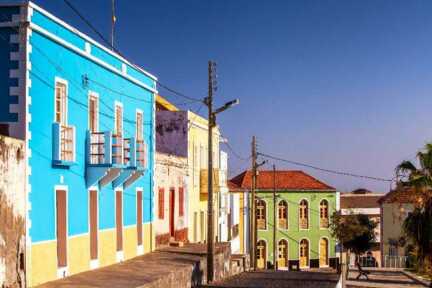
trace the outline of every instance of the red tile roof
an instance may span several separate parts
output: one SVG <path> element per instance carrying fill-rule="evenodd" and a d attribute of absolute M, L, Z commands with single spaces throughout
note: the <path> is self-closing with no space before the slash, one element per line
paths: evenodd
<path fill-rule="evenodd" d="M 336 189 L 301 171 L 292 170 L 290 171 L 276 171 L 276 190 L 323 190 L 327 191 Z M 236 191 L 250 189 L 252 180 L 252 173 L 249 169 L 231 179 L 228 184 L 230 191 Z M 273 189 L 273 170 L 258 170 L 257 185 L 257 189 L 265 190 L 269 190 Z"/>
<path fill-rule="evenodd" d="M 420 197 L 421 199 L 421 194 L 411 189 L 401 189 L 397 190 L 393 190 L 389 192 L 385 195 L 380 198 L 379 201 L 380 204 L 387 203 L 414 203 L 419 202 Z"/>
<path fill-rule="evenodd" d="M 358 194 L 352 193 L 341 193 L 340 198 L 340 205 L 342 209 L 361 208 L 379 208 L 380 206 L 378 200 L 385 194 L 377 193 Z"/>

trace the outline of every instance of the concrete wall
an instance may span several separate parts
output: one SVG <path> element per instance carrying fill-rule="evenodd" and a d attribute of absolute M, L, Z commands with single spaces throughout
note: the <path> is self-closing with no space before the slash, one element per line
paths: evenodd
<path fill-rule="evenodd" d="M 0 134 L 0 233 L 0 286 L 11 287 L 24 287 L 25 283 L 24 267 L 25 263 L 25 215 L 26 211 L 25 180 L 24 141 L 2 136 Z"/>
<path fill-rule="evenodd" d="M 156 246 L 167 244 L 170 238 L 169 222 L 170 218 L 170 189 L 174 188 L 175 193 L 174 206 L 174 224 L 175 234 L 174 238 L 179 241 L 187 241 L 188 216 L 187 209 L 188 190 L 187 183 L 188 171 L 186 158 L 160 153 L 156 153 L 156 162 L 155 171 L 156 175 L 155 200 L 154 223 L 156 238 Z M 159 208 L 159 189 L 164 189 L 164 218 L 160 219 L 158 214 Z M 183 216 L 180 216 L 179 205 L 179 188 L 184 188 L 183 206 L 184 212 Z"/>
<path fill-rule="evenodd" d="M 156 111 L 156 150 L 161 153 L 169 154 L 184 157 L 188 156 L 187 136 L 188 130 L 188 126 L 187 111 Z"/>

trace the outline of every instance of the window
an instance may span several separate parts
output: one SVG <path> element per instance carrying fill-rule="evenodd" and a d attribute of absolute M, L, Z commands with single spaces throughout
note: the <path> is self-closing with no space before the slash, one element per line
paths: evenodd
<path fill-rule="evenodd" d="M 183 187 L 179 187 L 179 215 L 180 217 L 184 216 L 184 189 Z"/>
<path fill-rule="evenodd" d="M 136 116 L 136 140 L 142 140 L 143 138 L 143 115 L 142 111 L 137 111 Z"/>
<path fill-rule="evenodd" d="M 256 213 L 257 229 L 265 230 L 266 228 L 266 204 L 264 200 L 261 199 L 257 201 L 256 208 Z"/>
<path fill-rule="evenodd" d="M 67 124 L 67 82 L 63 80 L 56 79 L 55 88 L 55 122 L 65 125 Z"/>
<path fill-rule="evenodd" d="M 284 229 L 288 229 L 288 222 L 287 218 L 288 214 L 288 205 L 286 201 L 284 200 L 283 200 L 279 202 L 278 207 L 278 224 L 279 228 Z"/>
<path fill-rule="evenodd" d="M 288 265 L 288 244 L 287 240 L 283 239 L 278 242 L 278 256 L 277 263 L 278 268 L 286 268 Z"/>
<path fill-rule="evenodd" d="M 122 137 L 121 136 L 123 133 L 123 108 L 121 104 L 117 103 L 116 102 L 115 109 L 115 129 L 114 133 L 116 134 L 116 136 Z"/>
<path fill-rule="evenodd" d="M 299 207 L 299 225 L 300 229 L 308 229 L 308 202 L 304 199 L 302 200 L 301 201 Z"/>
<path fill-rule="evenodd" d="M 92 92 L 89 96 L 89 128 L 90 132 L 98 132 L 99 128 L 99 121 L 98 117 L 99 107 L 98 98 L 97 94 L 93 93 Z"/>
<path fill-rule="evenodd" d="M 320 228 L 327 228 L 329 227 L 328 206 L 328 201 L 324 199 L 320 201 Z"/>
<path fill-rule="evenodd" d="M 158 218 L 160 219 L 164 219 L 164 188 L 159 188 L 158 197 Z"/>

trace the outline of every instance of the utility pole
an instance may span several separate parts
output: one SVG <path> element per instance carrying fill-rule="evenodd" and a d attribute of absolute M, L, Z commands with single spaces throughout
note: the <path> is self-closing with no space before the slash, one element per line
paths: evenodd
<path fill-rule="evenodd" d="M 212 133 L 215 122 L 213 111 L 213 74 L 215 65 L 212 61 L 208 61 L 208 96 L 205 100 L 206 104 L 208 108 L 208 200 L 208 218 L 207 241 L 207 279 L 208 283 L 213 282 L 214 270 L 214 240 L 213 233 L 214 235 L 213 222 L 214 221 L 213 214 L 213 148 Z"/>
<path fill-rule="evenodd" d="M 216 125 L 216 115 L 226 110 L 235 105 L 239 104 L 239 100 L 237 99 L 227 102 L 219 108 L 213 110 L 213 92 L 217 90 L 216 75 L 216 63 L 212 61 L 208 61 L 208 97 L 205 98 L 203 102 L 208 108 L 208 190 L 207 188 L 208 196 L 208 202 L 207 213 L 208 217 L 207 238 L 207 282 L 209 283 L 213 281 L 214 275 L 214 226 L 213 205 L 214 207 L 213 198 L 213 129 Z"/>
<path fill-rule="evenodd" d="M 257 166 L 256 159 L 257 161 L 256 146 L 256 138 L 254 135 L 252 138 L 252 149 L 251 153 L 252 165 L 252 178 L 251 195 L 251 199 L 250 222 L 250 243 L 251 241 L 250 250 L 250 264 L 254 271 L 256 269 L 256 234 L 257 236 L 256 229 L 256 197 L 255 193 L 256 185 L 256 170 Z"/>
<path fill-rule="evenodd" d="M 278 268 L 278 264 L 277 260 L 278 260 L 276 253 L 277 249 L 276 248 L 276 229 L 277 225 L 276 216 L 276 208 L 277 210 L 276 203 L 276 168 L 274 163 L 273 165 L 273 211 L 273 218 L 274 222 L 273 229 L 273 261 L 274 261 L 273 265 L 275 272 Z"/>

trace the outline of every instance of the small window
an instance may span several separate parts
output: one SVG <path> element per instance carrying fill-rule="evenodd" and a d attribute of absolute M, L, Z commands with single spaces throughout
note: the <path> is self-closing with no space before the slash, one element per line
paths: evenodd
<path fill-rule="evenodd" d="M 99 111 L 99 107 L 98 98 L 97 94 L 91 93 L 89 97 L 89 131 L 93 133 L 98 132 L 99 128 L 99 117 L 98 115 Z"/>
<path fill-rule="evenodd" d="M 300 229 L 308 229 L 308 202 L 304 199 L 300 202 L 299 209 L 299 225 Z"/>
<path fill-rule="evenodd" d="M 164 188 L 159 188 L 158 197 L 158 218 L 160 219 L 164 219 Z"/>
<path fill-rule="evenodd" d="M 261 199 L 257 201 L 256 208 L 257 229 L 264 230 L 266 229 L 266 202 L 263 200 Z"/>
<path fill-rule="evenodd" d="M 142 140 L 143 138 L 143 113 L 141 111 L 137 111 L 136 116 L 136 140 Z"/>
<path fill-rule="evenodd" d="M 66 81 L 56 80 L 55 87 L 55 122 L 59 123 L 63 125 L 67 125 L 67 85 Z"/>
<path fill-rule="evenodd" d="M 328 201 L 324 199 L 320 203 L 320 228 L 328 228 L 329 226 L 328 208 Z"/>
<path fill-rule="evenodd" d="M 114 134 L 115 132 L 116 136 L 121 137 L 123 134 L 123 108 L 120 104 L 116 104 L 115 107 L 115 129 Z"/>
<path fill-rule="evenodd" d="M 288 205 L 286 201 L 284 200 L 283 200 L 279 202 L 278 207 L 278 224 L 279 228 L 284 229 L 288 229 Z"/>

